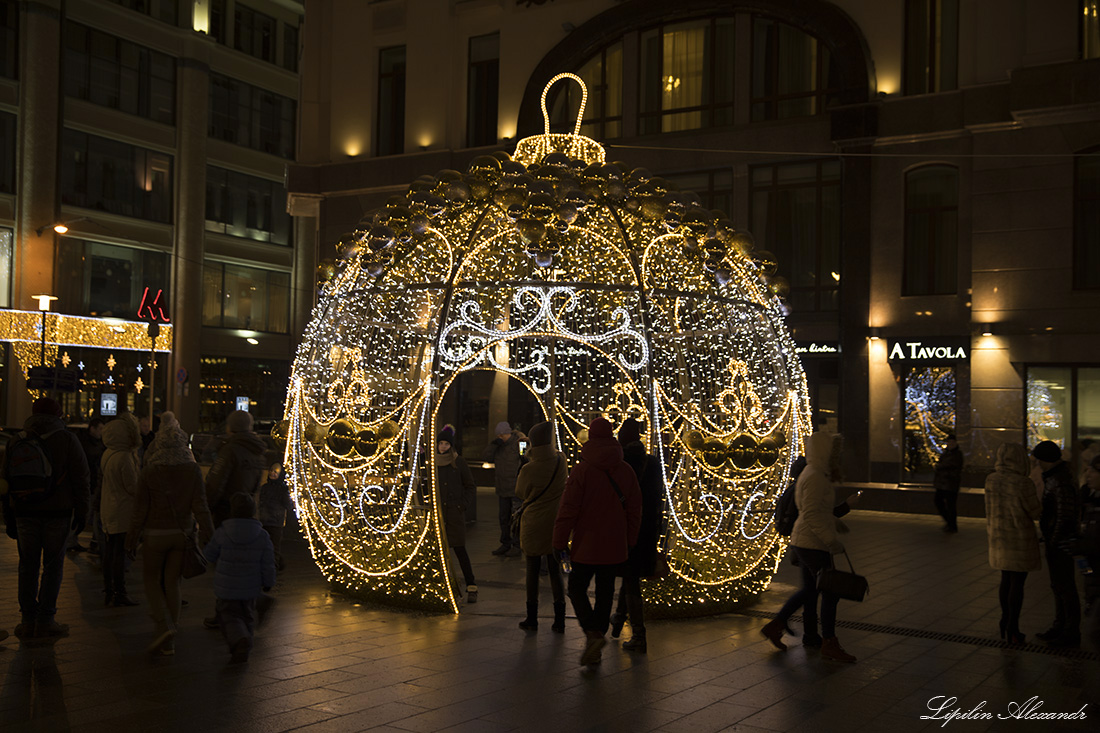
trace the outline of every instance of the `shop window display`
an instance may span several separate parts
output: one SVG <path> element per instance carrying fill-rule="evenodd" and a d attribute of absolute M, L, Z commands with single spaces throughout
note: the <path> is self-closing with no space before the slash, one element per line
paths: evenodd
<path fill-rule="evenodd" d="M 956 432 L 956 375 L 953 367 L 930 366 L 910 368 L 905 375 L 904 390 L 905 399 L 904 462 L 905 478 L 910 481 L 930 481 L 935 463 L 943 449 L 947 435 Z"/>

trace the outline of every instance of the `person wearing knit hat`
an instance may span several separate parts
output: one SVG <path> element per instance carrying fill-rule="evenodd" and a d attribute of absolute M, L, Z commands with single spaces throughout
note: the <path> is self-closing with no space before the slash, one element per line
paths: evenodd
<path fill-rule="evenodd" d="M 514 429 L 507 421 L 499 421 L 495 428 L 495 437 L 485 450 L 482 457 L 484 462 L 493 463 L 495 468 L 495 491 L 498 498 L 498 521 L 500 529 L 500 546 L 492 554 L 513 557 L 520 555 L 519 540 L 511 534 L 511 518 L 519 503 L 515 489 L 519 471 L 524 462 L 519 443 L 528 441 L 526 434 Z"/>
<path fill-rule="evenodd" d="M 175 654 L 174 639 L 178 626 L 181 606 L 180 593 L 181 570 L 188 537 L 197 520 L 199 528 L 199 547 L 203 546 L 213 536 L 214 528 L 206 501 L 201 471 L 188 444 L 188 435 L 180 426 L 173 412 L 161 414 L 159 428 L 145 455 L 144 465 L 139 475 L 130 526 L 126 536 L 126 549 L 133 554 L 142 543 L 143 584 L 150 614 L 154 623 L 154 637 L 147 649 L 150 654 L 165 656 Z"/>
<path fill-rule="evenodd" d="M 466 536 L 466 510 L 468 497 L 472 494 L 476 496 L 476 486 L 467 463 L 457 452 L 454 447 L 455 432 L 452 426 L 446 425 L 438 434 L 434 459 L 436 474 L 436 489 L 441 505 L 447 542 L 456 555 L 466 586 L 467 603 L 477 603 L 478 591 L 470 559 L 465 546 Z"/>
<path fill-rule="evenodd" d="M 520 469 L 515 492 L 522 501 L 518 531 L 520 546 L 526 561 L 526 618 L 518 624 L 522 630 L 533 631 L 538 629 L 538 600 L 541 565 L 545 557 L 553 599 L 554 616 L 553 631 L 563 633 L 565 629 L 565 595 L 557 556 L 553 552 L 553 529 L 568 472 L 566 461 L 553 443 L 554 429 L 550 421 L 534 425 L 529 432 L 531 447 L 527 455 L 529 462 Z"/>
<path fill-rule="evenodd" d="M 579 624 L 586 634 L 587 642 L 580 659 L 581 665 L 599 664 L 610 619 L 617 569 L 629 557 L 629 548 L 636 544 L 642 519 L 642 497 L 635 472 L 623 459 L 623 448 L 615 439 L 611 423 L 602 417 L 594 419 L 588 429 L 589 439 L 581 449 L 582 460 L 570 471 L 554 525 L 553 546 L 558 553 L 567 552 L 573 567 L 569 575 L 568 592 Z M 588 598 L 588 587 L 594 577 L 596 582 L 596 603 L 594 609 Z"/>
<path fill-rule="evenodd" d="M 1081 611 L 1073 556 L 1064 549 L 1067 543 L 1076 538 L 1081 511 L 1081 498 L 1068 465 L 1062 458 L 1062 452 L 1058 445 L 1048 440 L 1037 444 L 1032 452 L 1042 470 L 1043 490 L 1041 501 L 1040 528 L 1045 548 L 1044 552 L 1055 602 L 1055 617 L 1050 629 L 1035 636 L 1053 647 L 1077 647 L 1080 643 L 1080 629 Z"/>

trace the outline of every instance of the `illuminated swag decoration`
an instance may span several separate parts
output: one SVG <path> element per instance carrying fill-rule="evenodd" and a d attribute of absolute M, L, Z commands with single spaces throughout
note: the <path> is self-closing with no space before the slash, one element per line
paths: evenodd
<path fill-rule="evenodd" d="M 341 265 L 332 269 L 296 357 L 287 399 L 286 458 L 289 480 L 314 557 L 329 578 L 359 596 L 406 607 L 458 611 L 448 575 L 449 556 L 437 505 L 433 450 L 438 404 L 456 376 L 473 368 L 503 372 L 523 383 L 558 429 L 555 439 L 572 466 L 581 458 L 579 434 L 594 417 L 604 415 L 617 425 L 631 414 L 644 420 L 649 452 L 664 457 L 666 548 L 673 574 L 644 588 L 656 614 L 681 615 L 723 611 L 738 599 L 767 587 L 785 546 L 771 528 L 772 510 L 808 429 L 809 411 L 804 375 L 783 321 L 774 257 L 754 250 L 751 237 L 719 214 L 703 209 L 697 197 L 645 172 L 607 163 L 601 145 L 578 134 L 584 101 L 573 134 L 544 134 L 519 141 L 514 156 L 501 153 L 477 157 L 465 173 L 451 170 L 423 176 L 379 211 L 368 214 L 340 245 Z"/>

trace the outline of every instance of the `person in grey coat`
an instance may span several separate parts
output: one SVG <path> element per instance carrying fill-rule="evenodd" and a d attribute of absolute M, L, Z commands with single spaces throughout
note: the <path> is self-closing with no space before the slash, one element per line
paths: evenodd
<path fill-rule="evenodd" d="M 512 514 L 519 505 L 515 489 L 519 471 L 523 462 L 519 442 L 527 440 L 527 436 L 517 430 L 513 430 L 508 422 L 503 421 L 498 423 L 495 429 L 496 437 L 487 447 L 483 456 L 483 461 L 495 463 L 495 488 L 498 499 L 498 519 L 500 527 L 500 546 L 492 554 L 512 557 L 520 555 L 519 539 L 511 536 L 510 526 Z"/>
<path fill-rule="evenodd" d="M 1028 571 L 1040 569 L 1039 541 L 1035 525 L 1042 509 L 1029 474 L 1029 464 L 1025 448 L 1020 444 L 1004 443 L 997 449 L 995 471 L 987 477 L 985 484 L 985 500 L 990 566 L 1002 572 L 999 597 L 1002 614 L 999 627 L 1001 639 L 1017 644 L 1023 644 L 1025 639 L 1018 626 Z"/>
<path fill-rule="evenodd" d="M 204 554 L 210 562 L 215 563 L 214 586 L 218 622 L 232 655 L 231 662 L 238 663 L 247 661 L 253 642 L 257 598 L 274 586 L 276 574 L 274 551 L 270 538 L 255 515 L 256 509 L 255 501 L 247 493 L 239 492 L 230 498 L 230 515 L 215 532 L 213 537 L 204 548 Z"/>

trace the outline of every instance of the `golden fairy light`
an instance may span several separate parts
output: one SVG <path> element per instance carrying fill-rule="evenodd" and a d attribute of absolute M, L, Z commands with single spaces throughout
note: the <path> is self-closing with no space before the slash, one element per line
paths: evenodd
<path fill-rule="evenodd" d="M 558 429 L 556 439 L 571 464 L 579 460 L 582 430 L 594 417 L 605 416 L 616 425 L 630 415 L 644 420 L 650 453 L 661 456 L 665 485 L 663 548 L 669 553 L 672 576 L 645 584 L 645 594 L 658 616 L 726 611 L 734 601 L 767 587 L 785 546 L 771 526 L 772 511 L 809 427 L 809 406 L 804 375 L 787 329 L 772 255 L 753 251 L 753 240 L 721 214 L 703 209 L 699 198 L 646 171 L 607 163 L 601 145 L 578 134 L 583 108 L 572 134 L 551 134 L 543 91 L 544 134 L 520 140 L 512 157 L 504 152 L 477 157 L 466 172 L 447 170 L 417 178 L 405 193 L 365 216 L 352 236 L 340 243 L 341 263 L 322 270 L 323 288 L 294 363 L 283 424 L 289 481 L 314 558 L 330 579 L 361 597 L 404 606 L 456 611 L 433 471 L 436 414 L 442 398 L 458 374 L 475 369 L 502 372 L 520 381 Z"/>

